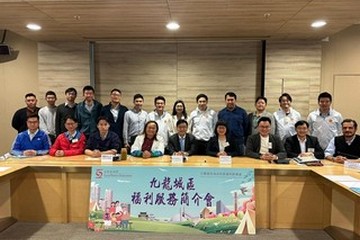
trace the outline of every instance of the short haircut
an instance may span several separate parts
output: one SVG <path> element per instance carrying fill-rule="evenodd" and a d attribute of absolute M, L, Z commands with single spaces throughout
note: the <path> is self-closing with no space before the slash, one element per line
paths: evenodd
<path fill-rule="evenodd" d="M 74 92 L 76 96 L 77 94 L 77 90 L 75 88 L 71 87 L 69 89 L 68 87 L 65 91 L 65 94 L 72 92 Z"/>
<path fill-rule="evenodd" d="M 279 103 L 281 103 L 282 98 L 285 97 L 289 100 L 288 101 L 292 102 L 292 97 L 287 93 L 283 93 L 279 98 Z"/>
<path fill-rule="evenodd" d="M 103 120 L 104 120 L 108 123 L 109 123 L 109 119 L 105 116 L 100 116 L 99 118 L 98 116 L 97 123 L 98 125 L 100 121 Z"/>
<path fill-rule="evenodd" d="M 27 121 L 29 118 L 37 118 L 38 121 L 39 119 L 39 115 L 35 113 L 31 113 L 33 114 L 29 114 L 26 118 Z"/>
<path fill-rule="evenodd" d="M 355 128 L 356 129 L 357 129 L 357 125 L 358 126 L 356 121 L 352 119 L 344 119 L 341 124 L 343 126 L 344 123 L 353 123 L 353 124 Z"/>
<path fill-rule="evenodd" d="M 87 85 L 83 87 L 83 93 L 85 93 L 85 91 L 93 91 L 95 94 L 95 89 L 91 86 L 89 85 Z"/>
<path fill-rule="evenodd" d="M 154 103 L 155 105 L 157 101 L 160 100 L 164 101 L 165 104 L 166 102 L 166 101 L 164 97 L 162 96 L 158 96 L 154 98 Z"/>
<path fill-rule="evenodd" d="M 226 135 L 228 135 L 228 127 L 226 122 L 222 120 L 218 120 L 216 123 L 214 132 L 217 137 L 218 135 L 217 130 L 218 126 L 224 126 L 226 129 Z"/>
<path fill-rule="evenodd" d="M 78 122 L 77 118 L 74 117 L 70 115 L 66 115 L 64 119 L 64 123 L 65 122 L 69 119 L 75 122 L 75 123 L 79 123 Z"/>
<path fill-rule="evenodd" d="M 172 116 L 173 114 L 173 116 L 177 114 L 176 110 L 176 106 L 179 102 L 180 103 L 183 105 L 183 113 L 182 113 L 185 119 L 187 118 L 187 114 L 185 105 L 184 101 L 180 100 L 179 100 L 175 101 L 175 102 L 173 106 Z"/>
<path fill-rule="evenodd" d="M 138 98 L 142 98 L 140 99 L 144 100 L 144 98 L 141 94 L 137 93 L 139 94 L 135 94 L 133 98 L 133 102 L 134 101 Z"/>
<path fill-rule="evenodd" d="M 198 102 L 200 98 L 205 98 L 206 101 L 208 101 L 208 96 L 204 94 L 200 93 L 202 94 L 198 94 L 196 98 L 196 102 Z"/>
<path fill-rule="evenodd" d="M 25 96 L 25 98 L 32 97 L 36 98 L 36 95 L 33 93 L 27 93 Z"/>
<path fill-rule="evenodd" d="M 56 93 L 53 91 L 50 90 L 46 92 L 45 97 L 49 96 L 47 95 L 52 95 L 56 97 Z"/>
<path fill-rule="evenodd" d="M 318 102 L 320 102 L 320 99 L 323 98 L 329 98 L 330 102 L 332 102 L 332 95 L 330 93 L 326 92 L 323 92 L 319 94 L 318 98 Z"/>
<path fill-rule="evenodd" d="M 265 116 L 261 117 L 258 121 L 258 126 L 260 122 L 269 122 L 271 126 L 271 119 L 268 117 Z"/>
<path fill-rule="evenodd" d="M 263 96 L 258 96 L 255 101 L 256 104 L 259 100 L 264 100 L 264 101 L 267 105 L 267 98 Z"/>
<path fill-rule="evenodd" d="M 303 120 L 300 120 L 295 123 L 295 128 L 298 128 L 296 127 L 301 126 L 305 124 L 307 127 L 308 129 L 309 127 L 309 123 L 307 121 Z"/>
<path fill-rule="evenodd" d="M 185 123 L 188 127 L 188 122 L 184 119 L 179 119 L 176 123 L 177 128 L 179 125 Z"/>
<path fill-rule="evenodd" d="M 234 97 L 236 101 L 237 97 L 237 95 L 233 92 L 227 92 L 225 95 L 225 100 L 227 96 L 232 97 Z"/>
<path fill-rule="evenodd" d="M 116 88 L 112 89 L 110 93 L 112 94 L 113 92 L 117 92 L 121 94 L 122 94 L 121 90 Z"/>

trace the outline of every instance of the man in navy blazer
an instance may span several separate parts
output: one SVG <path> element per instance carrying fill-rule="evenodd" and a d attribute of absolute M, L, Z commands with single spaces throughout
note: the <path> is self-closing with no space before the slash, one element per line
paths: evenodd
<path fill-rule="evenodd" d="M 282 159 L 286 158 L 286 153 L 282 142 L 279 137 L 272 134 L 270 134 L 271 128 L 271 119 L 268 117 L 261 117 L 258 121 L 258 133 L 248 137 L 246 145 L 246 156 L 270 162 L 274 160 Z"/>
<path fill-rule="evenodd" d="M 296 122 L 295 127 L 297 134 L 287 138 L 285 143 L 285 147 L 287 154 L 289 158 L 308 156 L 313 156 L 318 159 L 324 159 L 324 151 L 321 147 L 317 138 L 312 136 L 308 136 L 309 127 L 309 123 L 303 120 L 299 120 L 301 121 Z"/>
<path fill-rule="evenodd" d="M 188 122 L 183 119 L 179 119 L 176 124 L 178 133 L 172 135 L 169 139 L 168 144 L 166 148 L 168 154 L 173 155 L 181 155 L 185 157 L 188 156 L 195 154 L 194 136 L 188 133 L 187 134 L 188 126 Z"/>

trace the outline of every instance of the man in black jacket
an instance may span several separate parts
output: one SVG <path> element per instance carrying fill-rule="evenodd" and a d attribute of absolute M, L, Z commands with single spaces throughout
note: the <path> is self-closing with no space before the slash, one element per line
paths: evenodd
<path fill-rule="evenodd" d="M 168 154 L 173 155 L 181 155 L 185 157 L 191 155 L 195 154 L 194 136 L 188 133 L 187 132 L 188 128 L 188 124 L 186 120 L 182 119 L 179 119 L 176 124 L 178 133 L 172 135 L 169 139 L 168 144 L 166 148 Z"/>
<path fill-rule="evenodd" d="M 18 133 L 19 133 L 26 130 L 27 128 L 27 117 L 30 115 L 37 115 L 40 108 L 36 106 L 37 102 L 37 100 L 36 95 L 32 93 L 29 93 L 25 95 L 25 102 L 27 106 L 16 111 L 12 119 L 12 127 L 18 131 Z"/>

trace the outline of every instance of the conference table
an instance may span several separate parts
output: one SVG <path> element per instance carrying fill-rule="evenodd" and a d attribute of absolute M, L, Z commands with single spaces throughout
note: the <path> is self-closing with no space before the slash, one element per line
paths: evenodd
<path fill-rule="evenodd" d="M 341 164 L 323 160 L 324 166 L 313 166 L 299 165 L 292 161 L 288 164 L 276 164 L 245 157 L 232 157 L 232 164 L 220 164 L 218 158 L 207 156 L 190 156 L 187 161 L 182 164 L 172 164 L 170 155 L 148 159 L 136 158 L 129 155 L 126 161 L 120 161 L 104 163 L 100 159 L 88 157 L 84 155 L 67 157 L 52 157 L 47 155 L 23 159 L 11 158 L 0 161 L 0 231 L 16 221 L 65 223 L 74 222 L 86 222 L 88 218 L 91 171 L 92 166 L 139 166 L 143 167 L 152 166 L 186 167 L 247 168 L 253 168 L 255 172 L 256 220 L 256 227 L 272 229 L 284 228 L 293 229 L 324 229 L 336 239 L 344 239 L 360 236 L 360 195 L 344 185 L 329 178 L 328 176 L 345 175 L 360 179 L 360 170 L 346 168 Z"/>

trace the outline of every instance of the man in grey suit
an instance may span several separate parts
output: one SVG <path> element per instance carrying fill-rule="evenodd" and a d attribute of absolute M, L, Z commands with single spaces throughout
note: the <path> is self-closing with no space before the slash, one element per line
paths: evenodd
<path fill-rule="evenodd" d="M 272 134 L 270 134 L 271 128 L 271 122 L 270 118 L 266 117 L 261 117 L 258 121 L 258 133 L 248 137 L 246 145 L 246 156 L 270 162 L 274 160 L 282 159 L 286 158 L 286 153 L 282 142 L 279 137 Z"/>
<path fill-rule="evenodd" d="M 166 148 L 167 149 L 167 153 L 171 155 L 181 155 L 184 157 L 191 155 L 195 153 L 194 136 L 188 133 L 187 132 L 188 128 L 188 124 L 186 120 L 182 119 L 181 119 L 177 121 L 176 125 L 178 133 L 172 135 L 169 139 L 168 144 Z"/>

